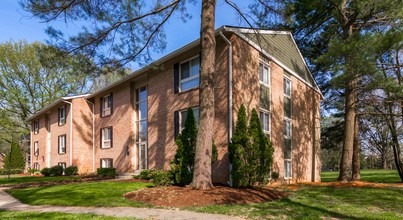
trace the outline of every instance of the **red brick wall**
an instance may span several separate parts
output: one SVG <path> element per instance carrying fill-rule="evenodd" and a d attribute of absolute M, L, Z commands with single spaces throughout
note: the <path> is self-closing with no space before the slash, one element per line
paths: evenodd
<path fill-rule="evenodd" d="M 46 167 L 46 143 L 47 131 L 45 125 L 45 117 L 46 116 L 42 115 L 38 117 L 34 120 L 39 120 L 39 132 L 38 134 L 34 134 L 33 127 L 34 121 L 31 122 L 32 127 L 31 132 L 31 165 L 33 168 L 34 164 L 34 163 L 38 163 L 40 165 L 40 169 Z M 34 155 L 34 144 L 37 140 L 38 141 L 39 153 L 38 157 Z"/>

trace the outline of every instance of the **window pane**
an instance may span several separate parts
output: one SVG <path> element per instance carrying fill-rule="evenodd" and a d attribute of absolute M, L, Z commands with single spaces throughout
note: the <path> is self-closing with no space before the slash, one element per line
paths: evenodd
<path fill-rule="evenodd" d="M 140 100 L 137 101 L 145 101 L 147 98 L 147 92 L 146 87 L 142 87 L 141 89 L 140 87 Z"/>
<path fill-rule="evenodd" d="M 200 68 L 199 61 L 199 57 L 196 58 L 191 61 L 191 75 L 199 75 Z"/>
<path fill-rule="evenodd" d="M 189 62 L 184 62 L 186 63 L 182 63 L 181 66 L 181 78 L 182 80 L 188 78 L 190 76 L 189 67 Z"/>
<path fill-rule="evenodd" d="M 284 159 L 291 159 L 292 150 L 291 143 L 291 139 L 285 139 L 284 142 Z"/>
<path fill-rule="evenodd" d="M 140 116 L 139 120 L 146 119 L 147 117 L 147 103 L 145 102 L 141 102 L 139 107 L 140 109 Z"/>
<path fill-rule="evenodd" d="M 260 81 L 263 81 L 263 64 L 260 64 L 259 67 Z"/>
<path fill-rule="evenodd" d="M 264 67 L 263 78 L 264 83 L 268 84 L 269 80 L 269 72 L 267 67 Z"/>
<path fill-rule="evenodd" d="M 183 83 L 181 83 L 181 89 L 182 91 L 197 87 L 199 86 L 199 79 L 198 77 L 196 78 Z"/>
<path fill-rule="evenodd" d="M 183 130 L 185 126 L 185 122 L 187 117 L 187 110 L 182 111 L 180 112 L 181 116 L 181 125 L 180 123 L 181 126 L 182 131 Z"/>
<path fill-rule="evenodd" d="M 141 169 L 145 169 L 147 168 L 146 165 L 146 144 L 141 144 L 140 146 L 141 150 L 140 148 L 141 152 Z"/>
<path fill-rule="evenodd" d="M 196 125 L 198 128 L 199 120 L 199 108 L 193 108 L 193 112 L 196 120 Z"/>
<path fill-rule="evenodd" d="M 285 136 L 290 138 L 291 136 L 291 122 L 287 120 L 285 120 L 284 123 L 284 134 Z"/>
<path fill-rule="evenodd" d="M 291 94 L 291 81 L 287 79 L 284 79 L 284 91 L 285 95 L 290 96 Z"/>
<path fill-rule="evenodd" d="M 142 141 L 146 141 L 147 139 L 147 121 L 146 120 L 138 122 L 140 123 L 140 140 Z"/>
<path fill-rule="evenodd" d="M 286 97 L 284 97 L 284 111 L 285 117 L 290 118 L 291 118 L 291 99 Z"/>

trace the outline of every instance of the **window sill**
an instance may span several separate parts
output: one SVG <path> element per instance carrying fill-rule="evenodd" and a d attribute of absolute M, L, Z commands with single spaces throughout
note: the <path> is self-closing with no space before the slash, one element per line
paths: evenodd
<path fill-rule="evenodd" d="M 67 153 L 65 152 L 63 153 L 57 153 L 60 155 L 65 155 Z"/>
<path fill-rule="evenodd" d="M 101 115 L 100 118 L 106 118 L 111 116 L 113 114 L 108 114 L 110 115 Z"/>
<path fill-rule="evenodd" d="M 193 91 L 198 90 L 201 88 L 199 87 L 193 87 L 195 88 L 186 89 L 188 90 L 181 91 L 176 94 L 180 95 L 185 94 Z"/>
<path fill-rule="evenodd" d="M 102 150 L 107 149 L 111 149 L 113 147 L 101 147 L 100 149 Z"/>

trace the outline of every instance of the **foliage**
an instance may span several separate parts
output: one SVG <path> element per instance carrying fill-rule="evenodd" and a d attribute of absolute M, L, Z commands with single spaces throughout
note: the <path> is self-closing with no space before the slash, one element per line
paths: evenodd
<path fill-rule="evenodd" d="M 277 181 L 279 177 L 279 173 L 274 171 L 271 173 L 271 178 L 275 181 Z"/>
<path fill-rule="evenodd" d="M 213 139 L 212 151 L 212 155 L 211 162 L 212 164 L 218 160 L 218 152 L 217 147 Z"/>
<path fill-rule="evenodd" d="M 97 175 L 103 177 L 112 177 L 116 176 L 116 169 L 114 168 L 98 168 L 97 171 Z"/>
<path fill-rule="evenodd" d="M 176 139 L 176 143 L 178 147 L 174 158 L 171 162 L 171 169 L 174 176 L 175 184 L 182 186 L 190 184 L 192 182 L 195 156 L 195 150 L 197 133 L 197 129 L 196 120 L 193 111 L 190 107 L 187 111 L 187 115 L 185 123 L 185 127 Z"/>
<path fill-rule="evenodd" d="M 69 206 L 101 207 L 117 207 L 121 206 L 128 207 L 141 207 L 148 206 L 140 202 L 136 202 L 126 199 L 123 194 L 144 188 L 153 186 L 153 183 L 135 182 L 109 181 L 98 181 L 94 182 L 90 182 L 78 183 L 30 188 L 15 189 L 9 190 L 7 192 L 25 204 L 34 205 L 46 205 Z M 54 178 L 62 178 L 60 177 L 51 177 Z"/>
<path fill-rule="evenodd" d="M 25 166 L 26 161 L 21 151 L 21 149 L 18 143 L 14 141 L 12 141 L 11 144 L 11 155 L 8 151 L 4 159 L 4 168 L 9 169 L 7 168 L 23 170 Z"/>
<path fill-rule="evenodd" d="M 46 177 L 50 177 L 51 175 L 51 173 L 50 168 L 46 167 L 41 170 L 41 174 L 45 176 Z"/>
<path fill-rule="evenodd" d="M 77 166 L 68 166 L 70 167 L 66 167 L 64 171 L 65 175 L 68 176 L 76 175 L 78 174 L 78 170 Z"/>
<path fill-rule="evenodd" d="M 52 166 L 50 169 L 50 175 L 53 176 L 62 176 L 63 172 L 63 167 L 59 165 L 54 165 L 56 166 Z"/>
<path fill-rule="evenodd" d="M 153 178 L 155 171 L 156 170 L 142 170 L 139 175 L 135 175 L 134 178 L 138 179 L 149 180 L 153 179 Z"/>
<path fill-rule="evenodd" d="M 173 174 L 171 171 L 161 170 L 155 170 L 152 175 L 152 183 L 156 186 L 168 186 L 173 184 L 174 182 Z"/>
<path fill-rule="evenodd" d="M 272 162 L 272 155 L 274 150 L 268 138 L 264 133 L 261 127 L 261 124 L 256 109 L 252 110 L 251 116 L 248 129 L 246 126 L 246 108 L 242 105 L 239 110 L 238 115 L 238 119 L 232 141 L 229 148 L 230 154 L 230 161 L 232 165 L 231 175 L 232 179 L 232 185 L 235 187 L 243 187 L 252 186 L 258 183 L 262 185 L 266 184 L 269 178 Z"/>
<path fill-rule="evenodd" d="M 23 170 L 21 169 L 9 169 L 11 170 L 7 169 L 0 169 L 0 175 L 16 174 L 19 174 L 23 172 Z"/>
<path fill-rule="evenodd" d="M 5 42 L 0 44 L 0 97 L 2 97 L 0 105 L 0 140 L 5 140 L 10 142 L 13 137 L 27 141 L 29 140 L 29 131 L 31 127 L 29 123 L 25 121 L 28 117 L 62 96 L 80 93 L 86 93 L 88 90 L 88 83 L 91 78 L 94 71 L 94 67 L 89 60 L 81 56 L 71 56 L 51 46 L 36 42 L 32 43 L 28 43 L 25 41 L 17 42 Z"/>

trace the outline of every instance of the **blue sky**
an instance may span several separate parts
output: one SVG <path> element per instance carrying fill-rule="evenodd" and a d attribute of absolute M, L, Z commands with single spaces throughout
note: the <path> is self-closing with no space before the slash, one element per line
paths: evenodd
<path fill-rule="evenodd" d="M 45 42 L 50 39 L 45 32 L 46 27 L 50 24 L 40 23 L 38 19 L 31 18 L 29 13 L 22 10 L 19 5 L 17 0 L 0 0 L 0 43 L 5 41 L 14 40 L 12 41 L 25 40 L 29 42 L 38 41 Z M 153 58 L 154 60 L 191 42 L 199 37 L 200 27 L 200 9 L 201 5 L 200 0 L 188 9 L 188 12 L 192 14 L 192 18 L 187 23 L 183 23 L 178 19 L 171 19 L 170 21 L 165 27 L 167 38 L 167 47 L 164 53 L 160 54 L 155 54 Z M 239 18 L 234 10 L 227 5 L 223 0 L 218 0 L 216 10 L 216 27 L 219 27 L 223 25 L 233 25 L 237 26 L 241 25 Z M 51 25 L 64 31 L 66 33 L 74 34 L 78 31 L 78 27 L 73 24 L 67 24 L 63 22 L 51 23 Z M 234 0 L 243 11 L 248 12 L 247 7 L 251 0 Z"/>

